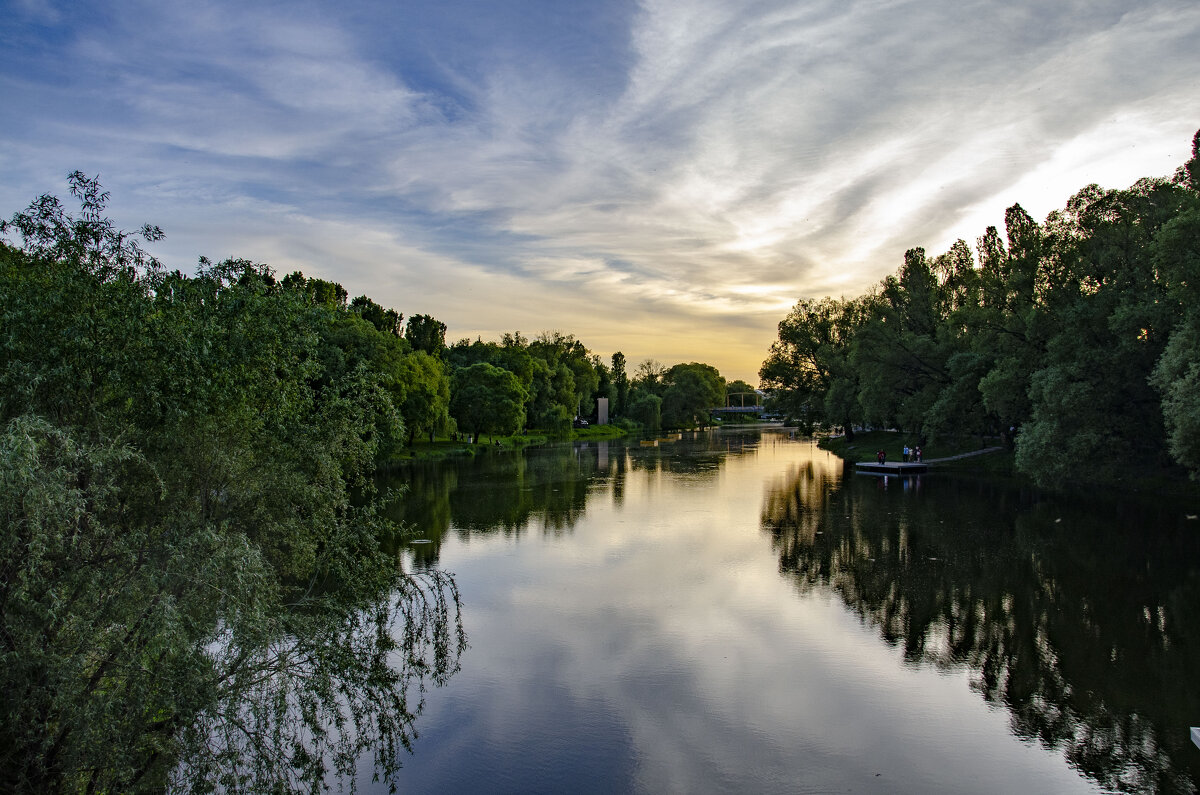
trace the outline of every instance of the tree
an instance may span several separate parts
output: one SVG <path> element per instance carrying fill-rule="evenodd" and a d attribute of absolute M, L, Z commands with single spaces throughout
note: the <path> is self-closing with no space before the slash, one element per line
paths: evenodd
<path fill-rule="evenodd" d="M 31 260 L 44 263 L 67 263 L 76 264 L 103 279 L 121 276 L 128 278 L 159 272 L 162 264 L 140 246 L 137 236 L 150 243 L 164 239 L 162 229 L 146 223 L 136 235 L 119 229 L 104 214 L 110 194 L 102 188 L 97 178 L 90 177 L 77 170 L 68 175 L 69 192 L 79 201 L 81 209 L 77 215 L 69 214 L 57 197 L 45 194 L 33 201 L 25 212 L 18 213 L 8 220 L 0 220 L 0 236 L 14 231 L 22 237 L 22 250 Z"/>
<path fill-rule="evenodd" d="M 401 336 L 403 318 L 402 314 L 393 309 L 386 309 L 363 294 L 353 299 L 350 304 L 350 309 L 372 324 L 377 330 L 397 337 Z"/>
<path fill-rule="evenodd" d="M 317 278 L 306 278 L 301 271 L 295 271 L 283 278 L 280 282 L 280 286 L 286 290 L 290 290 L 303 294 L 311 303 L 333 309 L 346 307 L 348 293 L 341 284 Z"/>
<path fill-rule="evenodd" d="M 626 370 L 626 358 L 622 352 L 618 351 L 611 356 L 611 368 L 612 380 L 615 391 L 615 404 L 613 414 L 618 417 L 625 416 L 628 406 L 630 383 Z"/>
<path fill-rule="evenodd" d="M 873 423 L 887 427 L 895 426 L 911 432 L 922 432 L 926 415 L 949 380 L 946 362 L 952 351 L 945 336 L 937 334 L 943 325 L 947 303 L 945 293 L 934 274 L 932 265 L 921 248 L 907 250 L 898 277 L 886 277 L 882 284 L 879 299 L 871 304 L 867 319 L 855 335 L 853 358 L 859 381 L 859 398 L 866 418 Z"/>
<path fill-rule="evenodd" d="M 635 371 L 634 384 L 642 389 L 657 393 L 663 389 L 663 377 L 667 368 L 658 361 L 651 359 L 646 359 L 639 363 Z"/>
<path fill-rule="evenodd" d="M 631 396 L 628 413 L 628 417 L 641 425 L 646 432 L 657 432 L 661 427 L 662 423 L 661 416 L 662 398 L 652 393 L 635 389 Z"/>
<path fill-rule="evenodd" d="M 820 301 L 801 300 L 779 325 L 778 337 L 759 373 L 764 387 L 773 393 L 772 405 L 811 426 L 821 422 L 844 425 L 849 439 L 853 439 L 853 424 L 861 420 L 862 411 L 858 398 L 858 376 L 851 362 L 854 340 L 865 320 L 867 301 L 825 298 Z"/>
<path fill-rule="evenodd" d="M 569 434 L 572 420 L 575 416 L 577 402 L 573 374 L 565 364 L 527 356 L 530 374 L 526 404 L 527 419 L 533 426 L 548 431 L 557 436 Z"/>
<path fill-rule="evenodd" d="M 418 314 L 410 317 L 405 328 L 405 336 L 414 351 L 422 351 L 438 357 L 442 356 L 446 350 L 445 339 L 446 325 L 428 315 Z"/>
<path fill-rule="evenodd" d="M 757 390 L 748 383 L 739 379 L 726 384 L 725 389 L 725 405 L 746 405 L 753 406 L 758 405 L 758 395 Z"/>
<path fill-rule="evenodd" d="M 1151 376 L 1183 311 L 1155 260 L 1159 237 L 1195 198 L 1183 187 L 1163 180 L 1141 180 L 1126 191 L 1101 191 L 1086 189 L 1069 204 L 1075 229 L 1067 244 L 1073 248 L 1072 267 L 1061 287 L 1050 297 L 1046 354 L 1031 377 L 1031 417 L 1017 441 L 1017 465 L 1043 485 L 1056 487 L 1078 482 L 1085 477 L 1076 463 L 1089 461 L 1088 479 L 1115 482 L 1125 478 L 1130 467 L 1159 466 L 1167 447 L 1161 394 L 1151 384 Z"/>
<path fill-rule="evenodd" d="M 1194 479 L 1200 478 L 1200 360 L 1195 356 L 1200 347 L 1200 329 L 1193 323 L 1182 327 L 1173 334 L 1153 372 L 1151 382 L 1162 394 L 1162 409 L 1168 437 L 1169 450 L 1174 460 L 1186 467 Z"/>
<path fill-rule="evenodd" d="M 444 430 L 449 420 L 450 390 L 450 380 L 441 361 L 427 352 L 417 350 L 403 357 L 398 364 L 396 377 L 401 395 L 397 405 L 408 431 L 408 444 L 412 444 L 418 433 L 427 432 L 432 443 L 435 431 Z"/>
<path fill-rule="evenodd" d="M 555 375 L 557 390 L 555 402 L 567 409 L 572 416 L 592 414 L 593 399 L 599 384 L 599 375 L 586 347 L 572 335 L 555 332 L 543 332 L 528 347 L 529 354 L 544 361 Z"/>
<path fill-rule="evenodd" d="M 478 443 L 480 433 L 499 434 L 511 434 L 519 430 L 525 419 L 523 405 L 526 395 L 515 375 L 507 371 L 484 362 L 480 362 L 455 372 L 450 407 L 450 412 L 460 427 L 473 435 L 473 442 Z"/>
<path fill-rule="evenodd" d="M 328 774 L 349 774 L 359 753 L 372 745 L 392 761 L 410 740 L 413 711 L 404 706 L 408 688 L 453 671 L 463 636 L 454 630 L 454 584 L 439 575 L 419 589 L 380 548 L 378 538 L 403 531 L 382 518 L 368 481 L 384 426 L 396 427 L 385 373 L 373 368 L 372 339 L 385 337 L 335 302 L 315 301 L 296 279 L 284 290 L 267 268 L 239 260 L 201 263 L 194 278 L 166 272 L 102 216 L 106 195 L 93 180 L 72 176 L 84 213 L 76 218 L 45 196 L 0 228 L 22 235 L 25 248 L 0 247 L 0 298 L 6 325 L 0 340 L 0 695 L 6 717 L 0 728 L 0 790 L 160 791 L 183 769 L 191 786 L 275 790 L 326 783 Z M 411 598 L 398 614 L 386 601 L 394 589 L 408 590 Z M 404 634 L 403 648 L 388 628 L 405 620 Z"/>
<path fill-rule="evenodd" d="M 1200 478 L 1200 375 L 1196 353 L 1200 348 L 1200 245 L 1196 245 L 1200 237 L 1200 132 L 1193 138 L 1193 156 L 1186 166 L 1187 179 L 1179 182 L 1190 189 L 1189 205 L 1163 226 L 1156 236 L 1152 255 L 1155 269 L 1166 280 L 1171 303 L 1180 307 L 1182 317 L 1171 331 L 1166 346 L 1152 373 L 1151 382 L 1162 398 L 1162 408 L 1170 455 L 1174 460 L 1188 469 L 1193 479 Z"/>
<path fill-rule="evenodd" d="M 707 421 L 711 408 L 722 406 L 725 392 L 725 382 L 716 369 L 710 365 L 694 362 L 686 364 L 677 364 L 665 372 L 664 379 L 668 386 L 662 400 L 662 421 L 668 427 L 690 427 L 697 424 L 703 425 Z"/>
<path fill-rule="evenodd" d="M 811 423 L 842 417 L 847 428 L 855 418 L 928 436 L 1000 435 L 1016 448 L 1016 467 L 1047 487 L 1082 481 L 1119 481 L 1134 471 L 1175 461 L 1195 470 L 1195 374 L 1191 366 L 1200 320 L 1194 308 L 1200 304 L 1200 192 L 1196 188 L 1200 149 L 1200 132 L 1193 139 L 1193 157 L 1170 179 L 1142 179 L 1124 191 L 1087 185 L 1039 224 L 1017 203 L 1004 213 L 1004 237 L 993 225 L 977 240 L 977 268 L 968 245 L 960 239 L 945 253 L 929 260 L 922 248 L 909 249 L 897 274 L 884 279 L 877 290 L 853 302 L 803 301 L 785 318 L 760 375 L 776 404 Z"/>

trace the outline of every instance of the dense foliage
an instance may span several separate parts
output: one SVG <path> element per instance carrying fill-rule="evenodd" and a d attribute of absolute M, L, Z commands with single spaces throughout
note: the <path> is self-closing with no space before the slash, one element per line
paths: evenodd
<path fill-rule="evenodd" d="M 0 244 L 0 767 L 0 790 L 137 792 L 175 786 L 258 791 L 321 786 L 331 774 L 352 775 L 358 755 L 373 748 L 383 771 L 394 770 L 412 735 L 421 687 L 452 673 L 462 641 L 453 583 L 440 573 L 404 576 L 379 541 L 398 529 L 381 515 L 367 479 L 380 452 L 403 438 L 398 408 L 410 396 L 397 368 L 412 355 L 398 334 L 399 320 L 363 301 L 349 309 L 340 287 L 294 274 L 277 283 L 269 269 L 243 261 L 202 262 L 195 277 L 166 272 L 135 240 L 102 217 L 107 196 L 96 182 L 76 172 L 70 184 L 83 209 L 75 216 L 46 195 L 0 227 L 22 245 Z M 434 381 L 446 375 L 423 361 L 415 369 Z M 418 422 L 437 423 L 436 411 Z M 162 236 L 148 226 L 144 239 Z"/>
<path fill-rule="evenodd" d="M 194 275 L 166 271 L 141 245 L 163 237 L 154 226 L 129 235 L 103 216 L 108 194 L 78 171 L 69 182 L 82 210 L 73 215 L 54 196 L 44 196 L 0 225 L 0 700 L 0 790 L 142 791 L 173 787 L 259 791 L 324 786 L 334 775 L 352 779 L 357 758 L 370 749 L 386 776 L 412 738 L 421 689 L 452 674 L 463 642 L 453 581 L 432 569 L 404 575 L 393 552 L 403 527 L 388 519 L 370 478 L 376 467 L 424 434 L 510 434 L 530 426 L 561 436 L 595 411 L 597 397 L 609 397 L 615 417 L 644 417 L 646 427 L 701 425 L 723 398 L 723 378 L 709 365 L 644 366 L 642 377 L 630 380 L 619 352 L 609 368 L 572 336 L 556 333 L 445 345 L 445 324 L 425 314 L 409 317 L 331 282 L 236 259 L 215 264 L 202 258 Z"/>
<path fill-rule="evenodd" d="M 1130 468 L 1181 466 L 1200 474 L 1200 180 L 1200 135 L 1196 133 L 1192 159 L 1170 179 L 1143 179 L 1124 191 L 1087 186 L 1039 225 L 1017 204 L 1005 213 L 1005 237 L 989 226 L 973 251 L 963 240 L 932 259 L 920 247 L 907 251 L 900 269 L 867 295 L 852 299 L 802 300 L 779 325 L 779 336 L 759 373 L 782 409 L 808 423 L 852 427 L 859 424 L 898 428 L 926 440 L 971 434 L 999 436 L 1015 446 L 1017 467 L 1043 485 L 1119 480 Z"/>
<path fill-rule="evenodd" d="M 503 434 L 530 426 L 556 436 L 567 436 L 574 422 L 596 418 L 598 398 L 608 398 L 612 418 L 632 428 L 653 432 L 664 428 L 692 428 L 710 423 L 710 409 L 725 405 L 726 381 L 713 366 L 699 363 L 678 364 L 668 369 L 650 359 L 640 364 L 634 377 L 629 377 L 623 352 L 614 353 L 609 367 L 573 336 L 555 332 L 543 332 L 532 342 L 518 332 L 503 335 L 500 343 L 462 340 L 446 349 L 446 359 L 454 373 L 451 413 L 459 429 L 476 436 L 481 432 Z M 496 378 L 483 364 L 512 375 L 514 380 Z"/>

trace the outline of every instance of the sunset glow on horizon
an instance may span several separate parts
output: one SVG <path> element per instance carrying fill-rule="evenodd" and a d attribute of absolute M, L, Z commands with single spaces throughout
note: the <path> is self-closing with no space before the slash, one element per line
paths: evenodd
<path fill-rule="evenodd" d="M 337 282 L 407 315 L 430 314 L 447 324 L 447 340 L 557 330 L 574 335 L 604 360 L 620 349 L 630 363 L 703 361 L 752 384 L 782 317 L 798 299 L 859 294 L 899 267 L 908 247 L 939 254 L 961 237 L 970 244 L 1017 202 L 1039 221 L 1089 182 L 1120 189 L 1145 176 L 1170 176 L 1187 158 L 1200 118 L 1200 6 L 1191 0 L 1079 4 L 955 2 L 725 2 L 706 0 L 561 4 L 550 1 L 347 4 L 121 1 L 84 7 L 46 0 L 3 2 L 5 132 L 0 140 L 0 216 L 8 217 L 45 192 L 67 199 L 66 175 L 76 169 L 98 177 L 112 195 L 110 214 L 124 229 L 157 223 L 168 237 L 150 248 L 168 267 L 190 270 L 199 258 L 241 257 Z"/>

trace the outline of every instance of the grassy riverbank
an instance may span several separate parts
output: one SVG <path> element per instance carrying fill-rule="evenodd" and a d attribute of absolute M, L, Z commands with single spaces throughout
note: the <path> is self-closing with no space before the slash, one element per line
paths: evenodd
<path fill-rule="evenodd" d="M 462 439 L 457 440 L 444 436 L 435 437 L 434 441 L 416 441 L 413 445 L 404 448 L 388 460 L 385 465 L 420 459 L 439 459 L 457 456 L 473 456 L 483 452 L 503 450 L 517 450 L 551 441 L 550 434 L 536 430 L 531 430 L 524 433 L 505 436 L 494 436 L 482 435 L 478 444 Z M 613 425 L 573 429 L 570 438 L 560 440 L 606 440 L 626 436 L 626 431 Z"/>

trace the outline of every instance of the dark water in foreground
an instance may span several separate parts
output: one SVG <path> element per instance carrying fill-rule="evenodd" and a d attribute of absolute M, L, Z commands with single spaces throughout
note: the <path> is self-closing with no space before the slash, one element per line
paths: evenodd
<path fill-rule="evenodd" d="M 397 784 L 407 792 L 984 792 L 1193 791 L 1200 780 L 1200 753 L 1187 734 L 1200 718 L 1200 523 L 1178 507 L 1136 505 L 1106 496 L 1072 501 L 1039 497 L 999 484 L 933 474 L 910 482 L 844 473 L 841 461 L 782 430 L 724 430 L 648 446 L 595 443 L 423 466 L 396 474 L 411 487 L 403 514 L 429 542 L 408 546 L 412 567 L 436 566 L 456 574 L 470 646 L 448 686 L 428 692 L 416 743 Z"/>

